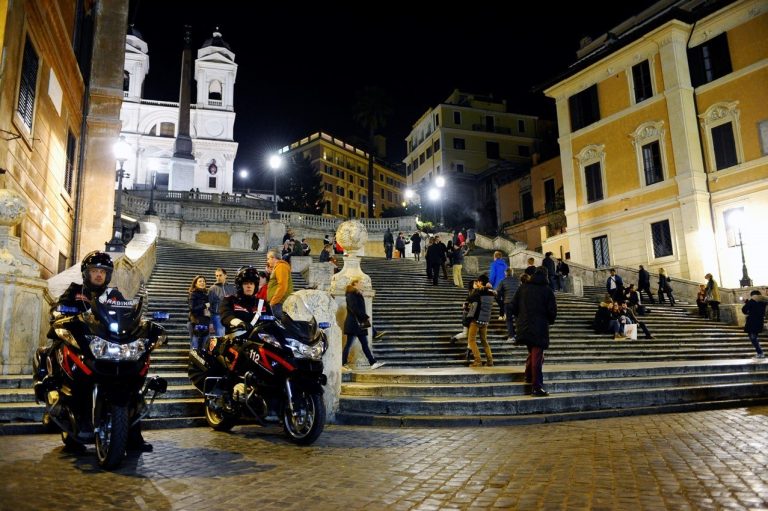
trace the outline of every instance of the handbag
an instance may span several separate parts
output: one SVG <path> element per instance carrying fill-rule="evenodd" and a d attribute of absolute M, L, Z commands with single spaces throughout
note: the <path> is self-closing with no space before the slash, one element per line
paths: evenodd
<path fill-rule="evenodd" d="M 638 325 L 633 323 L 629 323 L 624 326 L 624 334 L 626 338 L 633 340 L 637 340 L 637 327 Z"/>
<path fill-rule="evenodd" d="M 371 328 L 371 323 L 369 318 L 367 318 L 359 322 L 361 328 L 366 329 Z"/>

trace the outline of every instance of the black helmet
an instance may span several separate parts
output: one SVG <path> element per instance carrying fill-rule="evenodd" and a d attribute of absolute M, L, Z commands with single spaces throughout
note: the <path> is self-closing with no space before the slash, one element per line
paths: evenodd
<path fill-rule="evenodd" d="M 97 268 L 106 270 L 106 278 L 104 284 L 99 288 L 101 289 L 105 288 L 110 282 L 114 267 L 111 257 L 106 252 L 98 251 L 92 251 L 83 258 L 81 265 L 81 272 L 84 286 L 91 288 L 91 285 L 88 270 L 93 268 Z"/>
<path fill-rule="evenodd" d="M 260 273 L 255 267 L 251 266 L 245 266 L 240 268 L 235 278 L 235 284 L 238 294 L 242 295 L 243 287 L 244 282 L 251 282 L 258 285 Z"/>

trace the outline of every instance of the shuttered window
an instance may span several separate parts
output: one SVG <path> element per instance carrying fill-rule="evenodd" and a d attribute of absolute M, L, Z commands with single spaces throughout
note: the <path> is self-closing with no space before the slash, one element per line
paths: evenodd
<path fill-rule="evenodd" d="M 39 58 L 28 36 L 25 43 L 21 71 L 17 111 L 24 123 L 30 131 L 32 129 L 37 80 L 39 64 Z"/>

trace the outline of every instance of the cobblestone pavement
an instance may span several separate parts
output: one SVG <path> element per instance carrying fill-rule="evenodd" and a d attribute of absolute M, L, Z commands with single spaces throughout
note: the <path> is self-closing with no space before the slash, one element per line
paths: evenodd
<path fill-rule="evenodd" d="M 231 433 L 219 433 L 203 428 L 149 431 L 144 434 L 155 446 L 155 452 L 128 458 L 121 469 L 112 473 L 97 469 L 93 448 L 81 456 L 64 453 L 57 435 L 0 436 L 0 510 L 104 510 L 108 509 L 187 510 L 283 510 L 518 509 L 673 510 L 724 509 L 768 509 L 768 406 L 692 413 L 605 419 L 542 425 L 489 428 L 435 429 L 399 429 L 329 426 L 313 447 L 298 447 L 288 443 L 279 430 L 239 426 Z"/>

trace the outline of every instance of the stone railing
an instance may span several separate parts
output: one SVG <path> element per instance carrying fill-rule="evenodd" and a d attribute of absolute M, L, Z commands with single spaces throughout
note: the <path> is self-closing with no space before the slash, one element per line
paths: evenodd
<path fill-rule="evenodd" d="M 153 207 L 159 217 L 189 222 L 224 223 L 261 224 L 270 218 L 271 208 L 257 209 L 242 206 L 263 206 L 270 202 L 230 197 L 234 201 L 252 201 L 253 204 L 240 203 L 229 205 L 228 200 L 223 202 L 217 201 L 219 194 L 193 194 L 201 202 L 190 201 L 191 192 L 172 191 L 168 192 L 155 192 Z M 281 221 L 291 228 L 308 229 L 332 234 L 345 219 L 334 217 L 291 212 L 279 212 Z M 388 218 L 365 218 L 358 220 L 366 226 L 369 233 L 384 233 L 387 228 L 396 233 L 400 231 L 409 232 L 416 230 L 416 216 Z M 142 217 L 149 206 L 149 191 L 132 191 L 123 194 L 122 205 L 124 212 L 131 216 Z"/>
<path fill-rule="evenodd" d="M 479 234 L 477 234 L 475 244 L 478 247 L 490 250 L 499 250 L 507 254 L 509 254 L 515 251 L 523 250 L 527 249 L 527 244 L 520 241 L 515 242 L 505 238 L 498 236 L 494 238 Z"/>

